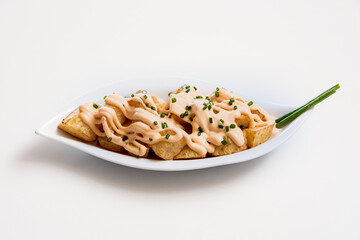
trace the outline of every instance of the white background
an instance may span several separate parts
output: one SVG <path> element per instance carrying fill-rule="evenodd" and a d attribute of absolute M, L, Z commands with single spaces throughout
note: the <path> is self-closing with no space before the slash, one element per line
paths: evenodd
<path fill-rule="evenodd" d="M 360 1 L 299 0 L 289 1 L 91 1 L 35 1 L 1 0 L 0 5 L 0 99 L 1 106 L 0 175 L 0 239 L 334 239 L 360 239 L 360 159 L 359 155 Z M 69 102 L 86 91 L 117 80 L 140 76 L 181 76 L 192 77 L 226 86 L 243 85 L 244 91 L 256 89 L 271 101 L 300 105 L 338 82 L 343 86 L 336 94 L 318 106 L 308 120 L 290 140 L 273 152 L 256 160 L 233 165 L 189 172 L 155 172 L 133 169 L 106 162 L 73 149 L 35 135 L 33 131 L 54 115 L 64 110 Z"/>

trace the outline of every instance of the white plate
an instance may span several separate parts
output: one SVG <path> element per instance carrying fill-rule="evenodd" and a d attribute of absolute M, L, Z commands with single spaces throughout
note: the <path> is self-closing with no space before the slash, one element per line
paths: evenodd
<path fill-rule="evenodd" d="M 245 151 L 229 155 L 195 160 L 186 160 L 164 161 L 152 160 L 144 158 L 136 158 L 131 156 L 113 152 L 103 149 L 94 145 L 82 142 L 63 132 L 56 127 L 70 112 L 81 104 L 87 101 L 94 101 L 102 104 L 104 96 L 114 92 L 125 96 L 135 92 L 140 89 L 146 90 L 150 93 L 165 99 L 168 92 L 175 90 L 184 83 L 197 86 L 201 92 L 210 93 L 217 87 L 204 82 L 186 79 L 172 78 L 158 78 L 154 79 L 150 78 L 134 79 L 118 82 L 95 90 L 87 93 L 75 100 L 72 108 L 67 111 L 60 114 L 49 121 L 36 131 L 37 134 L 68 145 L 105 160 L 119 164 L 131 167 L 150 170 L 169 171 L 176 171 L 200 169 L 242 162 L 254 159 L 267 153 L 273 150 L 285 141 L 296 131 L 309 115 L 310 111 L 306 112 L 280 131 L 265 143 Z M 236 93 L 245 99 L 252 100 L 262 107 L 274 116 L 279 117 L 294 109 L 296 106 L 280 105 L 271 103 L 271 99 L 263 99 L 254 92 L 248 92 L 245 97 L 240 91 L 240 86 L 224 86 L 220 85 Z"/>

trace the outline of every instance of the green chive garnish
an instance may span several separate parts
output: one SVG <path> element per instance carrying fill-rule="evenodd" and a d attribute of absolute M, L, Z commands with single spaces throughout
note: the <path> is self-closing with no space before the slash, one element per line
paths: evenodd
<path fill-rule="evenodd" d="M 168 127 L 166 122 L 165 122 L 163 123 L 162 123 L 161 127 L 162 125 L 162 129 L 164 129 Z"/>
<path fill-rule="evenodd" d="M 131 94 L 131 97 L 134 97 L 134 94 Z"/>
<path fill-rule="evenodd" d="M 201 136 L 201 133 L 203 132 L 198 132 L 198 136 Z"/>
<path fill-rule="evenodd" d="M 161 113 L 160 116 L 162 118 L 163 118 L 167 115 L 165 113 Z"/>
<path fill-rule="evenodd" d="M 210 105 L 208 105 L 208 110 L 211 110 L 212 106 Z"/>
<path fill-rule="evenodd" d="M 190 87 L 190 85 L 188 85 L 187 84 L 186 89 L 189 89 Z"/>
<path fill-rule="evenodd" d="M 236 125 L 235 124 L 231 124 L 230 127 L 231 128 L 236 128 Z"/>
<path fill-rule="evenodd" d="M 213 123 L 213 118 L 211 116 L 209 119 L 210 124 L 211 123 Z"/>
<path fill-rule="evenodd" d="M 148 107 L 149 107 L 149 103 L 144 104 Z"/>
<path fill-rule="evenodd" d="M 253 102 L 251 100 L 248 104 L 248 106 L 254 105 L 253 104 Z"/>
<path fill-rule="evenodd" d="M 154 139 L 150 138 L 149 137 L 149 141 L 152 141 Z"/>
<path fill-rule="evenodd" d="M 93 107 L 96 109 L 100 107 L 96 104 L 93 104 Z"/>
<path fill-rule="evenodd" d="M 153 125 L 158 125 L 158 122 L 156 121 L 152 122 L 155 124 Z"/>
<path fill-rule="evenodd" d="M 176 102 L 176 98 L 173 98 L 171 99 L 173 104 L 174 103 Z"/>
<path fill-rule="evenodd" d="M 220 142 L 223 144 L 221 145 L 226 145 L 228 143 L 226 142 L 228 141 L 224 140 Z"/>
<path fill-rule="evenodd" d="M 147 99 L 148 98 L 147 95 L 144 95 L 144 99 Z"/>
<path fill-rule="evenodd" d="M 194 85 L 193 87 L 196 92 L 197 89 Z"/>
<path fill-rule="evenodd" d="M 167 139 L 171 138 L 170 137 L 170 134 L 168 134 L 164 137 Z"/>
<path fill-rule="evenodd" d="M 192 123 L 193 119 L 192 116 L 191 118 L 190 116 L 189 119 Z"/>
<path fill-rule="evenodd" d="M 237 106 L 235 104 L 234 109 L 235 110 L 237 110 Z"/>
<path fill-rule="evenodd" d="M 204 97 L 200 96 L 196 96 L 196 99 L 202 99 Z"/>
<path fill-rule="evenodd" d="M 217 91 L 221 90 L 217 87 L 216 90 Z"/>
<path fill-rule="evenodd" d="M 229 126 L 226 126 L 225 129 L 227 133 L 229 130 Z"/>
<path fill-rule="evenodd" d="M 187 89 L 186 92 L 187 93 L 191 90 L 189 89 Z"/>
<path fill-rule="evenodd" d="M 219 122 L 224 123 L 224 120 L 222 119 L 219 120 L 221 121 Z"/>
<path fill-rule="evenodd" d="M 108 98 L 106 97 L 108 96 L 104 96 L 104 99 Z"/>
<path fill-rule="evenodd" d="M 219 92 L 217 90 L 215 93 L 216 98 L 217 97 L 219 97 Z"/>
<path fill-rule="evenodd" d="M 172 93 L 173 95 L 173 92 L 169 92 L 168 95 L 169 97 Z"/>
<path fill-rule="evenodd" d="M 308 110 L 327 98 L 336 92 L 336 90 L 340 88 L 340 84 L 336 84 L 336 85 L 322 93 L 307 103 L 302 106 L 283 116 L 275 120 L 276 124 L 276 128 L 280 128 L 286 125 Z"/>
<path fill-rule="evenodd" d="M 110 138 L 107 138 L 107 142 L 111 142 L 112 141 L 112 137 L 108 137 Z"/>
<path fill-rule="evenodd" d="M 224 126 L 220 124 L 217 126 L 222 129 L 224 128 Z"/>
<path fill-rule="evenodd" d="M 181 113 L 180 116 L 180 118 L 184 118 L 185 117 L 184 113 Z"/>
<path fill-rule="evenodd" d="M 199 132 L 203 132 L 203 128 L 202 130 L 201 126 L 198 127 Z"/>
<path fill-rule="evenodd" d="M 157 109 L 153 106 L 151 106 L 151 109 L 155 111 Z"/>
<path fill-rule="evenodd" d="M 185 108 L 185 109 L 190 111 L 191 110 L 191 106 L 189 105 L 188 104 Z"/>

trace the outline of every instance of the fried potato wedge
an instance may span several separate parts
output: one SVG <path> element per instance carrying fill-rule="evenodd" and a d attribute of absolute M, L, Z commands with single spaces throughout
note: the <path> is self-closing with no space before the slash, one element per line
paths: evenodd
<path fill-rule="evenodd" d="M 273 128 L 274 128 L 274 124 L 272 124 L 267 126 L 256 128 L 249 128 L 244 130 L 244 132 L 246 136 L 247 142 L 247 146 L 251 148 L 254 147 L 255 147 L 263 143 L 269 139 L 271 137 Z"/>
<path fill-rule="evenodd" d="M 179 154 L 186 144 L 186 143 L 183 137 L 180 141 L 175 142 L 171 142 L 161 141 L 157 143 L 150 146 L 156 155 L 165 160 L 170 160 L 174 159 L 175 156 Z M 163 131 L 162 134 L 163 136 L 167 134 L 172 134 L 172 131 Z"/>
<path fill-rule="evenodd" d="M 66 132 L 75 137 L 79 138 L 84 141 L 95 141 L 97 137 L 95 133 L 90 129 L 90 127 L 83 122 L 80 117 L 78 108 L 76 109 L 67 116 L 58 126 L 58 128 Z"/>
<path fill-rule="evenodd" d="M 185 146 L 180 152 L 179 154 L 174 157 L 174 159 L 190 159 L 199 158 L 203 158 L 207 155 L 202 155 L 194 151 L 190 148 L 187 146 Z"/>
<path fill-rule="evenodd" d="M 229 137 L 225 137 L 225 139 L 227 142 L 227 144 L 225 145 L 216 146 L 215 149 L 216 150 L 212 153 L 210 154 L 213 156 L 220 156 L 227 155 L 245 150 L 247 149 L 246 141 L 242 146 L 237 146 Z"/>
<path fill-rule="evenodd" d="M 247 115 L 241 115 L 240 118 L 235 119 L 236 124 L 240 127 L 241 126 L 245 127 L 243 128 L 248 128 L 250 123 L 250 117 Z"/>
<path fill-rule="evenodd" d="M 124 150 L 124 148 L 111 142 L 107 141 L 109 139 L 106 137 L 98 137 L 98 139 L 97 139 L 100 146 L 108 150 L 110 150 L 116 152 L 123 152 Z"/>

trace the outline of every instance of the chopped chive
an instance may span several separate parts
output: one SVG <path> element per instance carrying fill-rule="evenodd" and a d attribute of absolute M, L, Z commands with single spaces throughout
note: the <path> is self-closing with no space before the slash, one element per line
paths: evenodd
<path fill-rule="evenodd" d="M 152 141 L 154 139 L 150 138 L 149 137 L 149 141 Z"/>
<path fill-rule="evenodd" d="M 189 119 L 192 123 L 193 119 L 192 116 L 191 118 L 190 116 Z"/>
<path fill-rule="evenodd" d="M 110 138 L 107 138 L 107 142 L 111 142 L 112 141 L 112 137 L 108 137 Z"/>
<path fill-rule="evenodd" d="M 230 127 L 231 128 L 236 128 L 236 125 L 235 124 L 231 124 Z"/>
<path fill-rule="evenodd" d="M 235 98 L 230 98 L 229 103 L 229 105 L 232 105 L 235 100 L 233 99 Z"/>
<path fill-rule="evenodd" d="M 149 103 L 144 104 L 148 107 L 149 107 Z"/>
<path fill-rule="evenodd" d="M 213 118 L 211 116 L 209 119 L 210 124 L 211 123 L 213 123 Z"/>
<path fill-rule="evenodd" d="M 144 95 L 144 99 L 147 99 L 149 97 L 146 95 Z"/>
<path fill-rule="evenodd" d="M 126 141 L 128 138 L 129 137 L 125 136 L 122 138 L 122 141 Z"/>
<path fill-rule="evenodd" d="M 220 124 L 217 126 L 222 129 L 224 128 L 224 126 Z"/>
<path fill-rule="evenodd" d="M 196 99 L 202 99 L 204 97 L 200 96 L 196 96 Z"/>
<path fill-rule="evenodd" d="M 235 104 L 234 109 L 235 110 L 237 110 L 237 106 Z"/>
<path fill-rule="evenodd" d="M 168 127 L 166 122 L 165 122 L 163 123 L 162 123 L 161 127 L 162 125 L 162 129 L 164 129 Z"/>
<path fill-rule="evenodd" d="M 197 88 L 197 87 L 193 86 L 193 87 L 196 92 Z"/>
<path fill-rule="evenodd" d="M 173 95 L 173 92 L 169 92 L 168 95 L 169 97 L 172 93 Z"/>
<path fill-rule="evenodd" d="M 104 99 L 108 98 L 106 97 L 108 96 L 104 96 Z"/>
<path fill-rule="evenodd" d="M 184 118 L 185 117 L 184 113 L 181 113 L 180 116 L 180 118 Z"/>
<path fill-rule="evenodd" d="M 198 136 L 201 136 L 201 133 L 203 132 L 198 132 Z"/>
<path fill-rule="evenodd" d="M 224 120 L 222 119 L 219 120 L 221 121 L 219 122 L 224 123 Z"/>
<path fill-rule="evenodd" d="M 174 103 L 176 102 L 176 98 L 173 98 L 171 99 L 173 104 Z"/>
<path fill-rule="evenodd" d="M 134 94 L 131 94 L 131 97 L 134 97 Z"/>
<path fill-rule="evenodd" d="M 187 110 L 191 110 L 191 106 L 189 105 L 188 105 L 184 108 Z"/>
<path fill-rule="evenodd" d="M 210 105 L 208 105 L 208 110 L 211 110 L 212 106 Z"/>
<path fill-rule="evenodd" d="M 187 89 L 186 92 L 187 93 L 191 90 L 189 89 Z"/>
<path fill-rule="evenodd" d="M 168 134 L 164 137 L 167 139 L 171 138 L 170 137 L 170 134 Z"/>
<path fill-rule="evenodd" d="M 221 90 L 217 87 L 216 90 L 217 91 Z"/>
<path fill-rule="evenodd" d="M 96 104 L 93 104 L 93 107 L 96 109 L 100 107 Z"/>
<path fill-rule="evenodd" d="M 253 102 L 251 100 L 248 104 L 248 106 L 254 105 L 253 104 Z"/>
<path fill-rule="evenodd" d="M 221 145 L 226 145 L 228 143 L 226 142 L 228 141 L 224 140 L 220 142 L 223 144 Z"/>
<path fill-rule="evenodd" d="M 227 133 L 229 130 L 229 126 L 226 126 L 225 129 Z"/>
<path fill-rule="evenodd" d="M 161 113 L 160 116 L 162 118 L 163 118 L 167 115 L 165 113 Z"/>
<path fill-rule="evenodd" d="M 157 109 L 153 106 L 151 106 L 151 109 L 155 111 Z"/>
<path fill-rule="evenodd" d="M 184 113 L 184 116 L 188 116 L 189 114 L 190 113 L 186 110 Z"/>
<path fill-rule="evenodd" d="M 199 132 L 203 132 L 203 128 L 202 130 L 201 126 L 198 127 Z"/>
<path fill-rule="evenodd" d="M 219 92 L 217 90 L 215 93 L 216 98 L 217 97 L 219 97 Z"/>
<path fill-rule="evenodd" d="M 190 85 L 188 85 L 187 84 L 186 89 L 189 89 L 190 87 Z"/>
<path fill-rule="evenodd" d="M 153 125 L 158 125 L 158 122 L 156 121 L 152 122 L 155 124 Z"/>
<path fill-rule="evenodd" d="M 244 125 L 240 125 L 241 130 L 242 129 L 245 129 L 246 127 Z"/>

